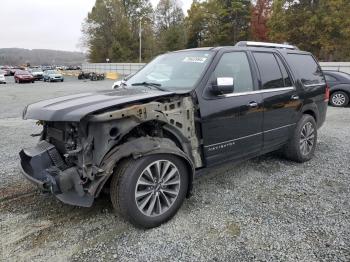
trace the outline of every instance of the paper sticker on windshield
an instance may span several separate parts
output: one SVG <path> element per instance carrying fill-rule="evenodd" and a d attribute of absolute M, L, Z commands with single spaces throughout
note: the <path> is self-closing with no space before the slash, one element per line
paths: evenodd
<path fill-rule="evenodd" d="M 183 60 L 183 62 L 194 63 L 203 63 L 208 59 L 205 57 L 185 57 Z"/>

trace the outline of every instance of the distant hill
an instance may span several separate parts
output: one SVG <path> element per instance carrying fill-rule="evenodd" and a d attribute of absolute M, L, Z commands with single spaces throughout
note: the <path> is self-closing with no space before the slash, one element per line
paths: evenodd
<path fill-rule="evenodd" d="M 42 49 L 34 49 L 10 48 L 0 48 L 0 65 L 19 65 L 29 63 L 32 65 L 79 65 L 86 61 L 86 54 L 79 52 L 60 51 L 56 50 Z"/>

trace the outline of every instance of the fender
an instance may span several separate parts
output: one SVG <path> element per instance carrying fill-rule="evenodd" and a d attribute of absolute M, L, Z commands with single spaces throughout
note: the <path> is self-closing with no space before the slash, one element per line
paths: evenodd
<path fill-rule="evenodd" d="M 317 106 L 314 102 L 311 103 L 303 105 L 303 107 L 301 109 L 300 114 L 308 113 L 312 115 L 315 119 L 316 123 L 318 123 L 319 117 L 319 112 Z"/>
<path fill-rule="evenodd" d="M 192 189 L 193 178 L 195 171 L 195 166 L 191 158 L 177 147 L 175 143 L 171 140 L 166 138 L 152 137 L 140 137 L 123 144 L 115 147 L 108 153 L 105 156 L 100 167 L 104 172 L 105 175 L 99 179 L 96 179 L 92 184 L 89 189 L 89 193 L 97 197 L 101 191 L 104 185 L 113 173 L 114 168 L 121 159 L 128 157 L 132 157 L 135 159 L 145 156 L 155 154 L 162 154 L 160 153 L 177 155 L 179 157 L 186 163 L 189 175 L 189 184 L 188 188 L 187 197 L 189 197 Z"/>

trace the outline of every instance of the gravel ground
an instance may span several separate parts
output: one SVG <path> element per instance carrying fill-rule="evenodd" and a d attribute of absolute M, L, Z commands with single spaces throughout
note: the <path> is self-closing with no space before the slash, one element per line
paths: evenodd
<path fill-rule="evenodd" d="M 2 136 L 0 143 L 0 261 L 46 261 L 50 259 L 54 261 L 178 261 L 350 261 L 350 190 L 349 186 L 350 178 L 350 108 L 329 108 L 326 123 L 319 132 L 319 142 L 314 159 L 307 163 L 297 164 L 283 159 L 276 154 L 270 154 L 235 165 L 226 165 L 218 169 L 208 171 L 208 174 L 196 180 L 192 198 L 187 199 L 177 215 L 168 223 L 152 230 L 143 230 L 134 228 L 115 213 L 107 196 L 100 197 L 91 208 L 82 208 L 65 205 L 59 202 L 52 195 L 43 195 L 21 177 L 17 165 L 20 148 L 34 144 L 37 139 L 28 136 L 38 131 L 34 121 L 21 121 L 21 111 L 26 104 L 39 100 L 66 94 L 111 88 L 111 81 L 95 82 L 79 82 L 69 78 L 65 83 L 42 83 L 0 86 L 0 132 Z"/>

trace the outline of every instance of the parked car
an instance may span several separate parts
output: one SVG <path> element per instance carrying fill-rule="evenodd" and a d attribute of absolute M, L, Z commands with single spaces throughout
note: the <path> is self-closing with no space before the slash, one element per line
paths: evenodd
<path fill-rule="evenodd" d="M 114 82 L 112 86 L 112 89 L 116 89 L 120 87 L 125 86 L 126 81 L 134 75 L 136 73 L 134 73 L 127 75 L 127 76 L 120 80 Z"/>
<path fill-rule="evenodd" d="M 11 71 L 9 67 L 1 67 L 1 70 L 4 71 L 4 75 L 6 76 L 10 76 L 11 75 Z"/>
<path fill-rule="evenodd" d="M 26 71 L 24 67 L 17 67 L 19 66 L 10 68 L 10 75 L 13 76 L 15 75 L 17 71 Z"/>
<path fill-rule="evenodd" d="M 63 82 L 64 80 L 64 79 L 63 75 L 59 72 L 55 70 L 46 70 L 48 71 L 44 71 L 43 78 L 44 82 L 48 81 L 49 82 L 54 82 L 58 81 Z"/>
<path fill-rule="evenodd" d="M 15 72 L 14 77 L 16 83 L 30 82 L 34 83 L 35 81 L 34 77 L 27 71 L 23 70 L 18 70 L 18 68 Z"/>
<path fill-rule="evenodd" d="M 314 156 L 317 140 L 317 131 L 325 121 L 329 92 L 321 68 L 313 55 L 289 45 L 251 42 L 241 42 L 233 47 L 198 48 L 167 53 L 157 57 L 125 82 L 120 88 L 103 92 L 77 94 L 43 101 L 29 105 L 23 110 L 23 119 L 38 119 L 43 128 L 39 143 L 35 146 L 23 149 L 20 153 L 22 174 L 43 190 L 50 191 L 62 202 L 73 205 L 90 207 L 103 190 L 109 190 L 113 207 L 132 223 L 145 228 L 156 227 L 173 217 L 182 204 L 185 198 L 190 196 L 194 177 L 200 170 L 227 162 L 232 163 L 280 149 L 288 159 L 298 162 L 308 161 Z"/>
<path fill-rule="evenodd" d="M 0 70 L 0 84 L 6 84 L 6 78 L 5 77 L 6 71 L 2 70 Z"/>
<path fill-rule="evenodd" d="M 337 71 L 323 70 L 327 82 L 330 88 L 330 103 L 332 106 L 339 107 L 343 107 L 348 105 L 349 104 L 350 92 L 350 74 L 349 74 L 342 72 Z"/>
<path fill-rule="evenodd" d="M 33 76 L 35 80 L 42 80 L 43 78 L 43 76 L 44 72 L 39 68 L 33 68 L 29 69 L 29 71 Z"/>
<path fill-rule="evenodd" d="M 81 71 L 78 76 L 78 79 L 81 80 L 90 79 L 90 72 L 85 72 Z"/>
<path fill-rule="evenodd" d="M 105 74 L 103 73 L 98 73 L 92 72 L 90 75 L 90 80 L 93 81 L 104 80 L 105 78 Z"/>
<path fill-rule="evenodd" d="M 87 72 L 85 72 L 81 71 L 78 76 L 78 79 L 81 80 L 90 79 L 91 81 L 104 80 L 105 78 L 105 74 L 103 73 Z"/>

